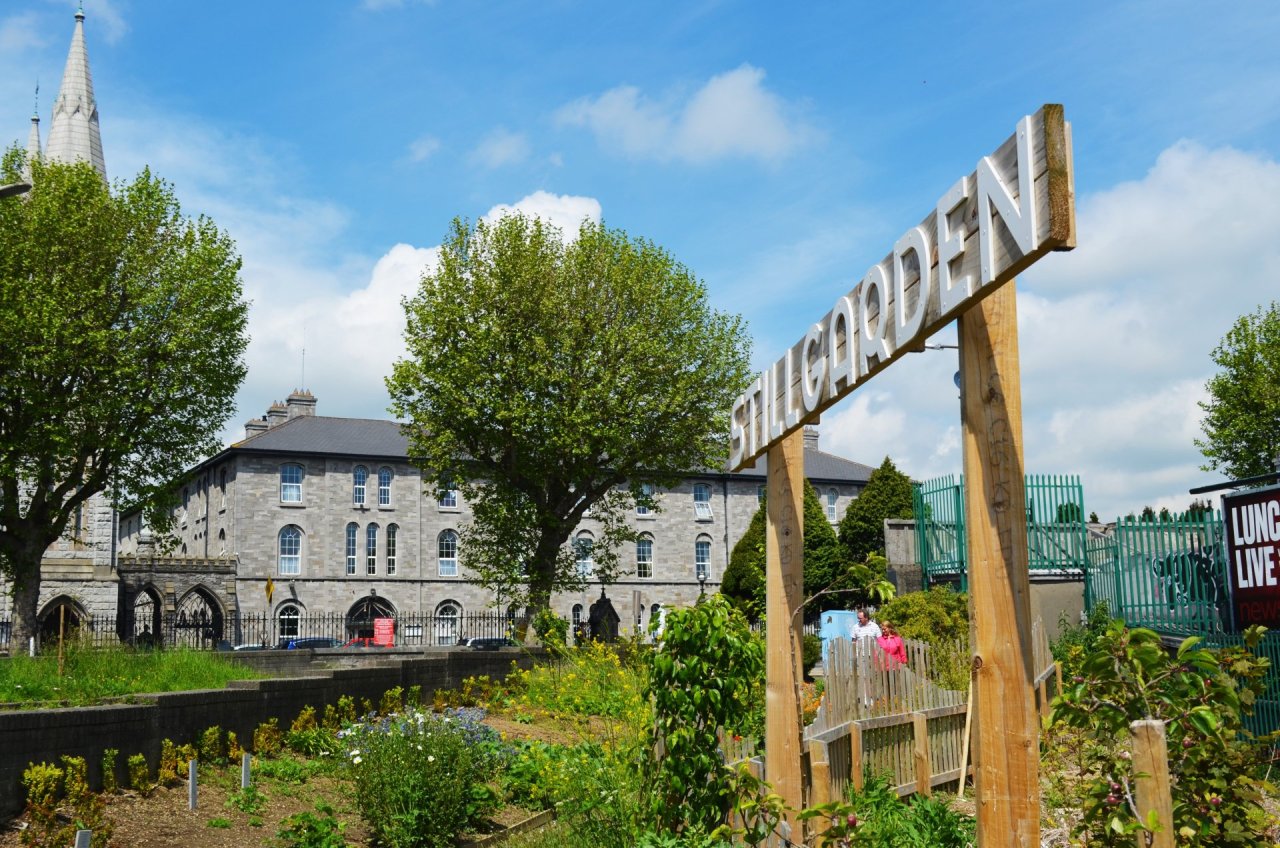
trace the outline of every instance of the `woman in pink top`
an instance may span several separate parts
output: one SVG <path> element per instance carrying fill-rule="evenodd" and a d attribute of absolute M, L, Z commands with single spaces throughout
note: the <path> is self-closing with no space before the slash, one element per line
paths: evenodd
<path fill-rule="evenodd" d="M 886 665 L 889 669 L 893 669 L 907 662 L 907 657 L 903 640 L 897 633 L 892 623 L 883 620 L 879 622 L 882 633 L 876 640 L 881 649 L 885 652 L 887 659 Z"/>

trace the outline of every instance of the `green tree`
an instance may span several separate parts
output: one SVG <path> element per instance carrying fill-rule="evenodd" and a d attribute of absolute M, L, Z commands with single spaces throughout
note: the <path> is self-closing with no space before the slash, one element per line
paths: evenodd
<path fill-rule="evenodd" d="M 1058 505 L 1056 513 L 1056 523 L 1072 524 L 1081 523 L 1083 512 L 1080 506 L 1074 502 L 1069 501 Z"/>
<path fill-rule="evenodd" d="M 884 521 L 891 518 L 908 519 L 914 517 L 911 479 L 899 471 L 888 456 L 881 466 L 872 473 L 866 487 L 849 506 L 839 526 L 839 541 L 845 547 L 848 560 L 862 563 L 872 553 L 884 553 Z"/>
<path fill-rule="evenodd" d="M 1280 304 L 1273 300 L 1268 308 L 1260 307 L 1254 312 L 1240 317 L 1212 353 L 1211 358 L 1220 371 L 1206 383 L 1209 399 L 1199 404 L 1205 415 L 1201 425 L 1206 439 L 1194 441 L 1208 461 L 1203 470 L 1221 470 L 1235 480 L 1275 471 L 1275 463 L 1280 460 Z"/>
<path fill-rule="evenodd" d="M 765 506 L 762 502 L 751 520 L 747 529 L 732 549 L 730 559 L 721 582 L 721 593 L 752 620 L 757 619 L 764 609 L 765 594 L 766 520 Z"/>
<path fill-rule="evenodd" d="M 113 501 L 144 505 L 156 529 L 163 530 L 172 471 L 194 463 L 219 447 L 219 430 L 233 409 L 232 400 L 244 376 L 247 308 L 239 279 L 240 262 L 230 238 L 206 218 L 184 218 L 171 188 L 145 170 L 130 183 L 108 187 L 89 165 L 32 164 L 32 191 L 23 197 L 0 200 L 0 323 L 5 337 L 0 349 L 0 568 L 14 587 L 14 640 L 20 644 L 35 631 L 42 553 L 66 531 L 70 516 L 92 496 L 106 491 Z M 23 155 L 13 149 L 4 156 L 2 182 L 18 180 Z"/>
<path fill-rule="evenodd" d="M 426 273 L 417 293 L 406 301 L 408 358 L 397 362 L 387 382 L 394 412 L 405 420 L 412 453 L 438 487 L 455 480 L 471 502 L 474 518 L 463 534 L 460 557 L 479 582 L 508 602 L 524 600 L 535 608 L 546 607 L 553 591 L 583 586 L 571 537 L 589 511 L 595 533 L 591 553 L 596 578 L 609 583 L 622 571 L 617 548 L 635 536 L 625 517 L 637 502 L 656 510 L 658 503 L 643 486 L 670 487 L 690 471 L 722 468 L 727 456 L 727 411 L 749 377 L 749 340 L 741 319 L 709 308 L 703 283 L 658 246 L 597 224 L 585 223 L 575 240 L 566 244 L 558 229 L 514 214 L 492 223 L 455 221 L 436 268 Z"/>

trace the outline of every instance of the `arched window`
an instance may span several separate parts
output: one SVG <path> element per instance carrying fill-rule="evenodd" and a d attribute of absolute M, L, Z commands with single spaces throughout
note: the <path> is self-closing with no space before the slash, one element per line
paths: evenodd
<path fill-rule="evenodd" d="M 281 467 L 280 474 L 280 499 L 282 503 L 302 503 L 302 489 L 303 469 L 301 465 L 295 464 L 286 464 Z"/>
<path fill-rule="evenodd" d="M 393 476 L 392 471 L 389 467 L 381 467 L 378 473 L 378 502 L 380 506 L 389 506 L 391 503 L 391 485 Z"/>
<path fill-rule="evenodd" d="M 438 575 L 444 577 L 454 577 L 458 575 L 458 534 L 452 530 L 445 530 L 438 536 Z"/>
<path fill-rule="evenodd" d="M 594 570 L 594 565 L 592 557 L 594 540 L 590 533 L 582 532 L 574 540 L 577 568 L 579 576 L 585 579 L 592 577 Z"/>
<path fill-rule="evenodd" d="M 827 491 L 826 496 L 826 512 L 828 521 L 834 523 L 837 519 L 837 509 L 838 493 L 836 489 L 832 488 Z"/>
<path fill-rule="evenodd" d="M 297 526 L 289 525 L 280 530 L 278 544 L 278 574 L 283 575 L 296 575 L 300 574 L 302 532 Z"/>
<path fill-rule="evenodd" d="M 459 604 L 451 600 L 446 600 L 437 607 L 435 617 L 436 645 L 453 645 L 457 643 L 459 628 L 459 621 L 461 617 L 461 608 Z"/>
<path fill-rule="evenodd" d="M 652 514 L 651 510 L 648 506 L 638 503 L 636 507 L 636 514 L 639 516 L 647 516 Z M 654 493 L 654 489 L 652 485 L 646 483 L 641 485 L 641 492 L 643 496 L 651 498 Z"/>
<path fill-rule="evenodd" d="M 366 574 L 371 576 L 377 574 L 377 548 L 378 524 L 369 524 L 366 528 Z"/>
<path fill-rule="evenodd" d="M 571 611 L 571 619 L 573 626 L 577 626 L 583 622 L 583 616 L 584 608 L 582 604 L 574 604 Z"/>
<path fill-rule="evenodd" d="M 363 466 L 357 466 L 353 471 L 353 505 L 362 507 L 365 503 L 366 491 L 366 483 L 368 474 L 367 469 Z"/>
<path fill-rule="evenodd" d="M 643 536 L 636 542 L 636 575 L 640 578 L 651 578 L 653 574 L 653 539 L 648 536 Z"/>
<path fill-rule="evenodd" d="M 394 524 L 390 524 L 387 528 L 386 541 L 386 572 L 387 576 L 393 576 L 396 574 L 397 564 L 396 554 L 398 531 L 398 525 Z"/>
<path fill-rule="evenodd" d="M 453 482 L 448 482 L 442 488 L 438 503 L 439 508 L 444 509 L 454 509 L 458 508 L 459 502 L 459 492 Z"/>
<path fill-rule="evenodd" d="M 345 573 L 349 576 L 354 576 L 357 572 L 357 565 L 358 525 L 353 522 L 346 525 L 345 554 Z"/>
<path fill-rule="evenodd" d="M 710 574 L 711 540 L 709 536 L 699 536 L 695 543 L 695 577 L 700 581 L 708 580 Z"/>
<path fill-rule="evenodd" d="M 699 520 L 711 520 L 713 516 L 712 514 L 710 500 L 710 486 L 700 483 L 693 486 L 693 491 L 695 518 Z"/>
<path fill-rule="evenodd" d="M 656 628 L 656 632 L 660 635 L 663 624 L 662 607 L 660 603 L 652 603 L 650 610 L 649 628 L 652 629 Z"/>
<path fill-rule="evenodd" d="M 300 634 L 299 626 L 301 615 L 300 607 L 296 604 L 286 603 L 281 606 L 277 614 L 279 627 L 279 635 L 282 639 L 296 637 Z"/>

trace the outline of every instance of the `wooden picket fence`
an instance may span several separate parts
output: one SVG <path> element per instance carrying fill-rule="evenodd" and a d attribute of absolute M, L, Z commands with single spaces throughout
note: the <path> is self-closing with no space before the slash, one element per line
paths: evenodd
<path fill-rule="evenodd" d="M 868 775 L 887 775 L 900 795 L 929 794 L 940 785 L 957 783 L 972 772 L 967 740 L 968 692 L 944 688 L 935 682 L 946 662 L 926 643 L 906 639 L 907 663 L 893 664 L 873 640 L 853 641 L 838 638 L 825 645 L 826 692 L 816 719 L 805 729 L 802 774 L 809 806 L 845 798 L 850 787 L 859 791 Z M 1047 713 L 1050 699 L 1061 687 L 1060 672 L 1052 657 L 1043 625 L 1038 619 L 1032 626 L 1033 660 L 1040 672 L 1032 679 L 1038 709 L 1042 715 Z M 747 762 L 754 773 L 763 777 L 764 755 L 755 756 L 748 742 L 726 739 L 722 749 L 727 763 Z M 958 643 L 953 650 L 965 651 Z"/>

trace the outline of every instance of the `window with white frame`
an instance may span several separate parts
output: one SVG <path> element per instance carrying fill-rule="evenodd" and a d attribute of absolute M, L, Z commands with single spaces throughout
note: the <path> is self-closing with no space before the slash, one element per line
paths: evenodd
<path fill-rule="evenodd" d="M 652 514 L 651 509 L 646 505 L 638 503 L 636 507 L 636 514 L 639 516 L 647 516 Z M 654 490 L 653 486 L 647 483 L 641 485 L 641 492 L 644 497 L 652 497 Z"/>
<path fill-rule="evenodd" d="M 296 604 L 286 603 L 280 607 L 277 614 L 279 630 L 279 637 L 284 638 L 290 638 L 299 636 L 299 626 L 301 615 L 300 607 Z"/>
<path fill-rule="evenodd" d="M 592 577 L 594 572 L 593 554 L 594 540 L 590 533 L 584 532 L 578 535 L 574 542 L 576 558 L 576 565 L 579 576 L 585 579 Z"/>
<path fill-rule="evenodd" d="M 698 483 L 693 487 L 694 509 L 696 519 L 701 520 L 712 520 L 711 501 L 710 487 L 706 484 Z"/>
<path fill-rule="evenodd" d="M 353 505 L 362 507 L 365 503 L 368 472 L 364 466 L 357 466 L 353 471 Z"/>
<path fill-rule="evenodd" d="M 278 574 L 283 575 L 296 575 L 300 574 L 302 532 L 299 528 L 292 524 L 281 529 L 278 539 Z"/>
<path fill-rule="evenodd" d="M 349 523 L 346 527 L 345 564 L 345 573 L 349 576 L 353 576 L 357 573 L 358 539 L 358 527 L 356 523 Z"/>
<path fill-rule="evenodd" d="M 709 579 L 710 571 L 711 547 L 711 539 L 706 536 L 700 536 L 695 542 L 695 576 L 700 582 Z"/>
<path fill-rule="evenodd" d="M 301 465 L 295 464 L 286 464 L 281 467 L 280 474 L 280 502 L 285 503 L 302 503 L 302 489 L 303 469 Z"/>
<path fill-rule="evenodd" d="M 827 491 L 826 498 L 826 512 L 828 521 L 834 523 L 837 519 L 837 511 L 838 493 L 836 489 L 832 488 Z"/>
<path fill-rule="evenodd" d="M 445 530 L 438 536 L 438 575 L 444 577 L 454 577 L 458 575 L 458 534 L 452 530 Z"/>
<path fill-rule="evenodd" d="M 636 573 L 638 578 L 651 578 L 653 573 L 653 539 L 647 536 L 643 536 L 636 542 Z"/>
<path fill-rule="evenodd" d="M 378 524 L 371 524 L 366 527 L 366 575 L 376 575 L 377 571 L 377 548 Z"/>
<path fill-rule="evenodd" d="M 391 487 L 393 476 L 392 470 L 388 467 L 381 467 L 378 473 L 378 502 L 380 506 L 387 506 L 391 505 Z"/>
<path fill-rule="evenodd" d="M 446 509 L 454 509 L 458 508 L 459 502 L 459 493 L 454 483 L 449 482 L 442 489 L 438 502 L 439 508 Z"/>
<path fill-rule="evenodd" d="M 387 528 L 386 541 L 386 572 L 387 576 L 393 576 L 396 574 L 397 564 L 396 554 L 398 530 L 398 525 L 394 524 L 390 524 Z"/>
<path fill-rule="evenodd" d="M 583 616 L 584 608 L 582 604 L 574 604 L 571 610 L 571 618 L 572 624 L 576 627 L 583 623 Z"/>

